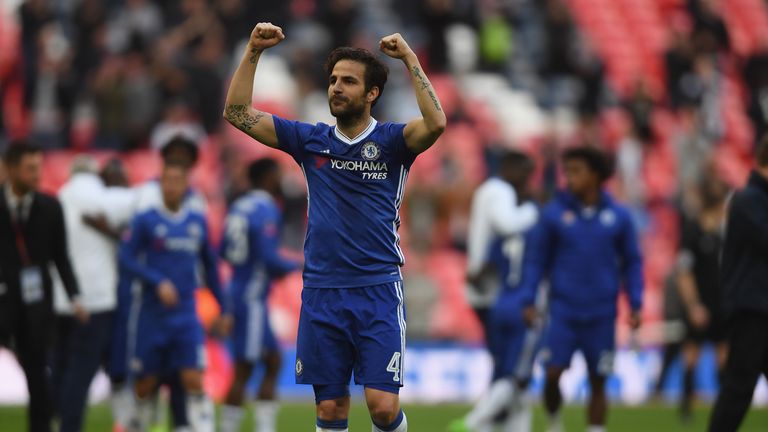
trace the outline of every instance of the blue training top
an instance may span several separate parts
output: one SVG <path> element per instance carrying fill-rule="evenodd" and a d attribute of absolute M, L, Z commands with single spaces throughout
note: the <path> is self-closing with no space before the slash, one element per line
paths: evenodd
<path fill-rule="evenodd" d="M 308 189 L 308 227 L 304 246 L 305 264 L 303 276 L 305 287 L 320 288 L 346 288 L 371 286 L 401 280 L 400 268 L 404 263 L 398 232 L 400 224 L 399 209 L 402 202 L 408 172 L 417 155 L 407 148 L 403 134 L 404 124 L 388 123 L 378 124 L 373 118 L 367 129 L 354 139 L 349 139 L 334 127 L 321 123 L 315 125 L 285 120 L 275 116 L 274 122 L 278 140 L 278 148 L 291 155 L 304 171 Z"/>
<path fill-rule="evenodd" d="M 594 207 L 586 208 L 569 192 L 560 192 L 545 208 L 526 245 L 521 289 L 525 290 L 525 304 L 532 305 L 540 282 L 545 276 L 550 278 L 550 314 L 576 319 L 588 319 L 604 317 L 615 317 L 619 290 L 622 284 L 627 293 L 632 310 L 637 311 L 641 308 L 643 287 L 642 260 L 634 228 L 629 211 L 615 202 L 607 193 L 603 192 L 599 203 Z"/>

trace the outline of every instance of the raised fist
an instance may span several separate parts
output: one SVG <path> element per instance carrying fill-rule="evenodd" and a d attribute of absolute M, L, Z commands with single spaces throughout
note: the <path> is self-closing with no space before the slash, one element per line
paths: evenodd
<path fill-rule="evenodd" d="M 380 41 L 379 48 L 385 54 L 393 58 L 402 59 L 413 52 L 399 32 L 391 35 L 383 37 Z"/>
<path fill-rule="evenodd" d="M 254 28 L 251 34 L 249 42 L 252 47 L 258 50 L 263 50 L 276 45 L 282 41 L 285 37 L 281 28 L 270 23 L 258 23 Z"/>

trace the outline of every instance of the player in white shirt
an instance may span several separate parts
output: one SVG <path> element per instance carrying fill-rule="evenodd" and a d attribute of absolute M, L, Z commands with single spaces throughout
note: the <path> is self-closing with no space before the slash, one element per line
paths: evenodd
<path fill-rule="evenodd" d="M 73 161 L 70 180 L 58 191 L 64 214 L 67 237 L 73 240 L 68 243 L 68 251 L 81 292 L 80 301 L 90 315 L 88 322 L 81 323 L 73 318 L 72 306 L 60 281 L 56 278 L 54 297 L 54 305 L 57 316 L 57 339 L 53 373 L 56 394 L 55 404 L 60 422 L 60 431 L 79 431 L 82 427 L 83 415 L 91 381 L 105 358 L 109 347 L 111 325 L 117 301 L 116 296 L 117 275 L 116 242 L 102 234 L 87 223 L 85 219 L 89 216 L 102 215 L 109 226 L 116 228 L 127 224 L 132 214 L 133 194 L 126 189 L 106 187 L 98 174 L 98 163 L 89 156 L 79 156 Z"/>
<path fill-rule="evenodd" d="M 510 150 L 499 159 L 498 175 L 488 179 L 476 190 L 472 201 L 468 239 L 467 297 L 484 329 L 487 347 L 494 361 L 494 371 L 491 387 L 466 417 L 451 424 L 451 431 L 490 431 L 497 415 L 506 411 L 508 415 L 504 430 L 524 430 L 530 428 L 530 411 L 522 397 L 530 373 L 537 336 L 527 332 L 522 320 L 521 309 L 514 308 L 514 289 L 520 279 L 526 232 L 536 224 L 538 212 L 533 202 L 523 202 L 527 193 L 527 182 L 533 170 L 533 162 L 526 154 Z"/>

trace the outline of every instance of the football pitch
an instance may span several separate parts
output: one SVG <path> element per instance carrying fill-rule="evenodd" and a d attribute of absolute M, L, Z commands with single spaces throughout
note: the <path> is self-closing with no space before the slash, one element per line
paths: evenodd
<path fill-rule="evenodd" d="M 693 419 L 687 424 L 680 423 L 675 407 L 664 405 L 646 405 L 639 407 L 630 407 L 616 406 L 611 408 L 607 430 L 619 432 L 647 431 L 660 432 L 683 431 L 705 431 L 711 407 L 698 407 L 694 412 Z M 405 409 L 408 417 L 409 431 L 422 432 L 443 432 L 450 421 L 464 414 L 470 408 L 465 405 L 406 405 Z M 315 418 L 313 404 L 287 403 L 280 408 L 278 431 L 283 432 L 313 431 Z M 25 410 L 20 407 L 0 407 L 0 430 L 4 432 L 25 432 Z M 108 405 L 100 404 L 92 407 L 88 413 L 87 426 L 84 430 L 88 432 L 111 432 L 111 417 Z M 751 410 L 741 428 L 741 432 L 768 432 L 768 408 Z M 568 431 L 582 431 L 586 429 L 583 406 L 570 406 L 565 409 L 563 417 Z M 350 418 L 350 430 L 354 432 L 370 431 L 370 423 L 363 405 L 358 404 L 353 406 Z M 543 410 L 537 405 L 534 412 L 534 431 L 543 431 L 545 426 Z M 254 430 L 249 416 L 240 431 L 249 432 Z"/>

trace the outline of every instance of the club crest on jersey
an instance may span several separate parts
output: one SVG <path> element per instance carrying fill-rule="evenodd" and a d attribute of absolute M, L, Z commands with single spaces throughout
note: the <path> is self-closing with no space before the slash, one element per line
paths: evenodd
<path fill-rule="evenodd" d="M 614 212 L 610 209 L 606 209 L 602 211 L 600 215 L 600 219 L 601 223 L 605 226 L 610 226 L 614 224 L 616 220 L 616 216 Z"/>
<path fill-rule="evenodd" d="M 367 141 L 369 142 L 364 143 L 361 150 L 361 156 L 366 160 L 370 161 L 377 160 L 380 156 L 380 148 L 376 143 L 372 141 Z"/>
<path fill-rule="evenodd" d="M 565 211 L 562 215 L 562 222 L 566 225 L 572 225 L 575 221 L 576 217 L 573 211 L 568 210 L 570 211 Z"/>
<path fill-rule="evenodd" d="M 165 225 L 161 224 L 156 226 L 154 230 L 155 236 L 160 237 L 164 237 L 168 234 L 168 229 Z"/>
<path fill-rule="evenodd" d="M 295 372 L 297 376 L 301 375 L 303 373 L 304 369 L 303 362 L 299 359 L 297 358 L 295 366 Z"/>
<path fill-rule="evenodd" d="M 189 225 L 188 230 L 188 235 L 194 238 L 200 238 L 202 233 L 202 231 L 201 227 L 197 224 L 194 223 Z"/>

